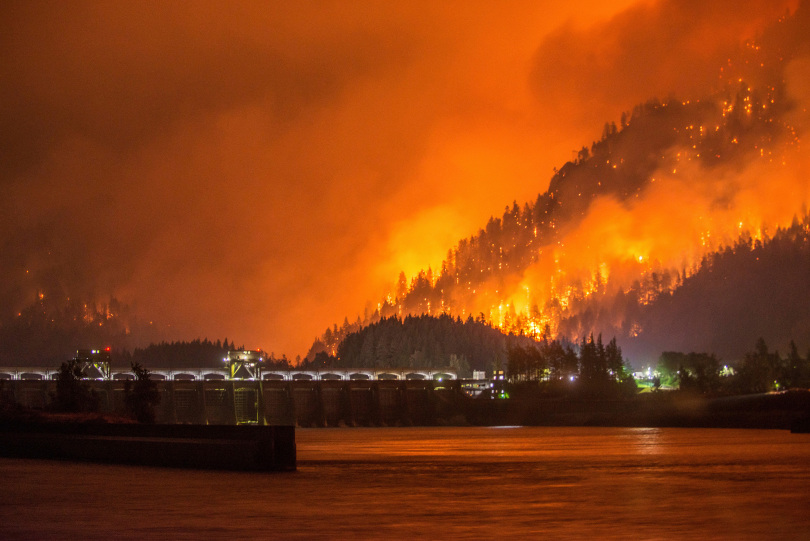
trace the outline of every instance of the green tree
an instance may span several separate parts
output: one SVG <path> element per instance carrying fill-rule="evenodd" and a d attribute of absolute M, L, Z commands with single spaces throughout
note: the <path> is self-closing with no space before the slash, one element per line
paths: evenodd
<path fill-rule="evenodd" d="M 606 368 L 613 379 L 617 380 L 621 380 L 624 374 L 624 362 L 621 349 L 617 344 L 615 335 L 604 349 L 605 354 Z"/>
<path fill-rule="evenodd" d="M 155 423 L 155 408 L 160 402 L 161 396 L 157 389 L 156 383 L 151 379 L 149 370 L 143 367 L 138 363 L 132 363 L 131 367 L 135 377 L 134 383 L 130 380 L 125 381 L 125 403 L 128 413 L 139 422 L 144 423 Z"/>
<path fill-rule="evenodd" d="M 462 378 L 469 378 L 472 374 L 469 364 L 465 356 L 462 355 L 450 354 L 449 361 L 449 368 L 455 370 L 458 375 Z"/>
<path fill-rule="evenodd" d="M 803 359 L 799 354 L 795 343 L 792 339 L 789 346 L 790 350 L 787 357 L 786 376 L 786 385 L 795 388 L 805 388 L 808 386 L 810 371 L 808 366 L 810 359 Z"/>
<path fill-rule="evenodd" d="M 740 370 L 740 383 L 742 392 L 757 393 L 767 392 L 772 390 L 777 386 L 778 368 L 780 364 L 780 359 L 776 352 L 770 353 L 764 340 L 761 336 L 755 344 L 754 351 L 746 354 L 745 359 Z"/>
<path fill-rule="evenodd" d="M 718 361 L 714 354 L 700 353 L 696 353 L 692 352 L 687 355 L 685 369 L 688 373 L 690 377 L 691 389 L 702 394 L 708 394 L 716 392 L 720 386 L 720 381 L 719 376 L 720 370 L 720 366 Z"/>
<path fill-rule="evenodd" d="M 580 369 L 579 376 L 581 380 L 588 382 L 601 383 L 608 380 L 607 373 L 606 351 L 602 343 L 601 333 L 596 341 L 592 333 L 587 339 L 583 338 L 580 347 L 579 361 Z"/>
<path fill-rule="evenodd" d="M 82 380 L 82 365 L 76 358 L 61 364 L 57 377 L 56 386 L 56 392 L 52 399 L 51 407 L 56 411 L 65 412 L 94 412 L 98 410 L 99 400 L 98 396 L 90 387 L 88 383 Z"/>
<path fill-rule="evenodd" d="M 679 367 L 685 363 L 685 356 L 682 352 L 666 351 L 661 354 L 655 370 L 660 376 L 662 385 L 669 387 L 673 387 L 679 383 Z"/>
<path fill-rule="evenodd" d="M 525 347 L 518 345 L 508 346 L 507 355 L 507 369 L 508 377 L 512 380 L 518 381 L 522 380 L 527 381 L 539 381 L 543 379 L 548 368 L 547 360 L 542 351 L 534 345 L 526 345 Z"/>
<path fill-rule="evenodd" d="M 579 380 L 588 381 L 595 379 L 595 372 L 596 356 L 595 345 L 593 341 L 593 335 L 591 334 L 589 339 L 583 338 L 580 344 L 579 353 Z"/>
<path fill-rule="evenodd" d="M 659 363 L 656 370 L 667 385 L 674 385 L 676 381 L 680 389 L 705 394 L 717 392 L 720 387 L 720 366 L 719 362 L 714 354 L 690 352 L 688 355 L 680 352 L 664 352 L 659 359 Z"/>

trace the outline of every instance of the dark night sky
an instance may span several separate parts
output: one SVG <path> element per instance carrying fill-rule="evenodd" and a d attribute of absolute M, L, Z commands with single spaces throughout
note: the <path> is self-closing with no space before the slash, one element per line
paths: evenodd
<path fill-rule="evenodd" d="M 471 234 L 511 202 L 532 200 L 547 187 L 553 168 L 572 158 L 572 151 L 599 137 L 603 124 L 649 98 L 706 93 L 716 84 L 717 67 L 736 46 L 796 2 L 746 1 L 570 2 L 529 2 L 3 2 L 0 12 L 0 308 L 4 315 L 31 301 L 39 290 L 59 281 L 71 295 L 117 296 L 144 316 L 172 326 L 175 339 L 226 336 L 275 353 L 301 354 L 325 327 L 362 312 L 367 301 L 378 299 L 402 269 L 409 274 L 440 261 L 457 239 Z"/>

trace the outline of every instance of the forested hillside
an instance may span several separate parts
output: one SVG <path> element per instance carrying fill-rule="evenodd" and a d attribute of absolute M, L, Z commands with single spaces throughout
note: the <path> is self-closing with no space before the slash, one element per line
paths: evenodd
<path fill-rule="evenodd" d="M 472 370 L 484 370 L 490 373 L 495 369 L 506 370 L 508 348 L 532 342 L 526 337 L 508 336 L 480 319 L 474 320 L 471 316 L 465 321 L 445 315 L 434 317 L 425 315 L 417 316 L 408 316 L 401 320 L 394 316 L 382 319 L 348 335 L 339 345 L 336 358 L 329 363 L 336 367 L 387 368 L 450 368 L 469 378 Z"/>
<path fill-rule="evenodd" d="M 557 170 L 545 190 L 533 201 L 508 206 L 475 234 L 451 248 L 439 269 L 427 268 L 411 278 L 401 273 L 391 292 L 358 322 L 332 327 L 314 342 L 307 359 L 322 351 L 335 355 L 344 336 L 385 317 L 426 314 L 481 319 L 506 332 L 538 337 L 547 325 L 553 336 L 577 341 L 591 333 L 618 336 L 635 362 L 647 362 L 666 348 L 708 348 L 724 357 L 739 357 L 756 336 L 766 336 L 772 344 L 785 345 L 791 337 L 807 345 L 807 311 L 796 306 L 808 271 L 804 263 L 807 183 L 800 134 L 806 114 L 794 98 L 793 74 L 810 49 L 810 21 L 806 4 L 740 46 L 739 53 L 718 69 L 717 89 L 712 95 L 649 100 L 621 116 L 618 122 L 607 122 L 600 137 Z M 746 263 L 759 257 L 762 262 L 757 268 Z"/>

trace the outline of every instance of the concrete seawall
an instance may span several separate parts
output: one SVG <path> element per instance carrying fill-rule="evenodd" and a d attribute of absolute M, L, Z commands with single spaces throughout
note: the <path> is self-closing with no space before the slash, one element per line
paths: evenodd
<path fill-rule="evenodd" d="M 157 466 L 258 471 L 291 471 L 296 469 L 295 429 L 291 426 L 223 426 L 118 424 L 55 422 L 26 422 L 0 421 L 0 456 L 31 458 L 64 459 Z"/>

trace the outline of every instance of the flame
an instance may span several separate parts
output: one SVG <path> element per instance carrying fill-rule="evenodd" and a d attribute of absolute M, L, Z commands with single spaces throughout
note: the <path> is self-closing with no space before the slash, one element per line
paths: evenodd
<path fill-rule="evenodd" d="M 571 339 L 596 329 L 587 312 L 599 303 L 631 291 L 634 301 L 645 306 L 674 291 L 698 269 L 706 256 L 743 239 L 752 244 L 766 240 L 776 229 L 790 226 L 795 216 L 806 215 L 810 196 L 810 163 L 802 153 L 800 136 L 807 111 L 791 104 L 810 101 L 810 60 L 802 64 L 772 55 L 753 41 L 745 45 L 742 59 L 730 58 L 721 71 L 717 92 L 705 100 L 688 99 L 652 104 L 647 113 L 673 119 L 667 130 L 674 142 L 660 145 L 655 156 L 640 156 L 622 146 L 623 130 L 634 129 L 644 118 L 631 117 L 621 130 L 605 135 L 601 143 L 610 150 L 600 153 L 597 142 L 556 173 L 549 190 L 528 209 L 508 207 L 502 218 L 493 218 L 482 232 L 458 243 L 439 266 L 437 256 L 445 252 L 437 246 L 429 258 L 420 260 L 437 270 L 429 291 L 399 291 L 386 295 L 386 303 L 397 308 L 390 313 L 445 313 L 462 317 L 480 317 L 503 330 L 535 337 L 566 331 Z M 465 218 L 436 211 L 421 221 L 425 228 L 402 227 L 413 237 L 434 240 L 449 230 L 443 223 L 463 224 Z M 474 156 L 460 156 L 461 169 L 471 171 L 471 185 L 479 186 L 476 170 L 485 171 L 490 184 L 497 178 L 498 168 Z M 643 160 L 654 160 L 655 166 L 625 192 L 611 191 L 621 183 L 611 178 L 631 178 Z M 587 168 L 597 169 L 600 176 L 590 185 L 580 185 L 569 173 Z M 409 258 L 402 265 L 413 285 L 418 258 Z M 629 336 L 640 336 L 645 330 L 633 321 L 623 327 Z M 607 310 L 616 327 L 622 327 L 618 311 Z M 566 320 L 580 315 L 578 327 L 565 327 Z M 396 237 L 390 246 L 393 253 L 400 249 L 402 237 Z"/>
<path fill-rule="evenodd" d="M 590 299 L 598 299 L 624 291 L 635 291 L 640 305 L 650 304 L 659 296 L 673 292 L 683 280 L 695 272 L 704 256 L 747 237 L 752 243 L 767 238 L 769 230 L 790 225 L 794 216 L 805 213 L 809 199 L 796 128 L 768 114 L 773 108 L 758 103 L 753 87 L 743 84 L 736 97 L 718 102 L 716 118 L 703 118 L 700 123 L 690 122 L 676 131 L 684 135 L 683 143 L 662 156 L 660 168 L 649 176 L 647 184 L 627 200 L 608 195 L 594 195 L 586 213 L 574 224 L 559 224 L 550 218 L 545 224 L 545 244 L 534 246 L 542 236 L 538 224 L 509 209 L 499 224 L 505 231 L 509 220 L 512 239 L 482 250 L 475 238 L 458 245 L 456 252 L 461 261 L 444 261 L 445 267 L 452 267 L 452 284 L 458 286 L 455 295 L 442 290 L 440 297 L 442 313 L 484 314 L 489 323 L 508 331 L 536 337 L 547 331 L 556 336 L 561 319 L 585 310 Z M 734 127 L 740 123 L 739 109 L 750 126 L 779 125 L 778 130 L 762 130 L 757 139 Z M 745 152 L 733 158 L 734 167 L 714 167 L 733 146 Z M 603 163 L 609 170 L 625 164 L 624 157 L 612 156 Z M 766 104 L 777 105 L 775 87 L 768 87 Z M 514 254 L 529 253 L 529 264 L 512 261 Z M 699 101 L 682 101 L 682 107 L 705 107 Z M 636 337 L 644 331 L 637 325 L 631 325 L 629 334 Z M 559 200 L 552 189 L 546 195 L 551 202 Z M 577 190 L 576 199 L 588 195 Z M 431 313 L 431 302 L 426 302 L 427 313 Z"/>

